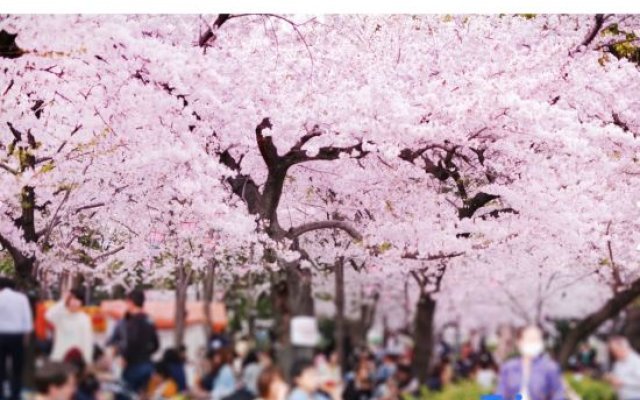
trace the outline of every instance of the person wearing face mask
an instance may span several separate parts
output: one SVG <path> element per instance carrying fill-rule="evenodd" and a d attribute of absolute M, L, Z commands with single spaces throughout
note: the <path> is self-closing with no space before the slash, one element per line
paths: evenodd
<path fill-rule="evenodd" d="M 522 400 L 566 400 L 565 392 L 562 381 L 561 371 L 557 363 L 544 353 L 544 344 L 541 330 L 535 326 L 528 326 L 521 330 L 518 340 L 518 348 L 521 356 L 504 363 L 500 372 L 496 394 L 507 400 L 514 400 L 518 394 Z"/>
<path fill-rule="evenodd" d="M 69 352 L 75 349 L 80 351 L 85 363 L 91 363 L 93 359 L 93 350 L 94 346 L 92 325 L 89 316 L 81 310 L 84 304 L 84 291 L 80 289 L 72 289 L 57 303 L 48 310 L 45 315 L 46 320 L 54 327 L 54 334 L 53 349 L 50 358 L 53 361 L 63 361 Z"/>

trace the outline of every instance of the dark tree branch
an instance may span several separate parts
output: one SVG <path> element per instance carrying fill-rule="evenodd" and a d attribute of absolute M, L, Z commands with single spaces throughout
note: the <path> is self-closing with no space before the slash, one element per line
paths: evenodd
<path fill-rule="evenodd" d="M 594 40 L 598 33 L 602 28 L 606 17 L 602 14 L 596 14 L 594 17 L 594 26 L 585 38 L 581 43 L 580 46 L 589 46 L 593 40 Z"/>
<path fill-rule="evenodd" d="M 459 208 L 459 219 L 470 218 L 474 215 L 476 211 L 483 207 L 491 201 L 499 198 L 500 196 L 488 194 L 483 192 L 479 192 L 472 198 L 466 201 L 463 207 Z"/>
<path fill-rule="evenodd" d="M 8 172 L 14 175 L 18 175 L 19 173 L 20 172 L 3 163 L 0 163 L 0 168 L 3 169 Z"/>
<path fill-rule="evenodd" d="M 301 137 L 298 141 L 291 149 L 291 151 L 300 151 L 305 144 L 312 139 L 321 135 L 322 133 L 319 129 L 317 125 L 311 130 L 311 131 Z"/>
<path fill-rule="evenodd" d="M 53 229 L 59 222 L 58 214 L 63 205 L 67 202 L 70 196 L 71 191 L 66 189 L 64 197 L 56 209 L 49 223 L 44 231 L 44 242 L 46 245 L 49 241 L 50 236 Z"/>
<path fill-rule="evenodd" d="M 323 229 L 339 229 L 344 231 L 354 239 L 358 241 L 362 240 L 362 235 L 350 224 L 344 221 L 330 220 L 326 221 L 317 221 L 308 223 L 289 229 L 286 236 L 290 239 L 294 239 L 302 235 L 311 231 Z"/>
<path fill-rule="evenodd" d="M 261 123 L 257 125 L 255 131 L 257 144 L 260 151 L 261 155 L 265 162 L 267 166 L 270 170 L 278 166 L 278 161 L 279 157 L 277 153 L 277 149 L 273 143 L 271 136 L 264 136 L 262 132 L 266 129 L 272 129 L 272 125 L 269 118 L 264 118 Z"/>
<path fill-rule="evenodd" d="M 208 44 L 209 41 L 216 38 L 214 31 L 218 29 L 226 22 L 232 17 L 231 14 L 219 14 L 215 21 L 214 20 L 213 26 L 208 28 L 200 37 L 198 43 L 201 48 Z"/>
<path fill-rule="evenodd" d="M 412 270 L 410 273 L 417 283 L 420 289 L 421 294 L 423 292 L 426 285 L 426 280 L 418 271 Z"/>
<path fill-rule="evenodd" d="M 422 256 L 417 252 L 405 252 L 400 258 L 406 259 L 428 261 L 441 260 L 455 258 L 464 255 L 464 252 L 442 253 Z"/>
<path fill-rule="evenodd" d="M 17 247 L 13 246 L 11 242 L 0 233 L 0 245 L 8 252 L 15 264 L 20 264 L 22 260 L 28 259 L 28 257 L 20 251 Z"/>
<path fill-rule="evenodd" d="M 617 315 L 640 296 L 640 278 L 632 282 L 627 289 L 619 292 L 612 297 L 603 305 L 600 308 L 578 322 L 565 337 L 558 353 L 558 361 L 562 366 L 566 366 L 570 357 L 579 343 L 588 337 L 600 327 L 603 323 Z"/>
<path fill-rule="evenodd" d="M 364 260 L 359 266 L 354 259 L 350 259 L 349 262 L 353 268 L 356 272 L 361 272 L 364 268 L 366 264 Z"/>
<path fill-rule="evenodd" d="M 625 132 L 629 132 L 631 131 L 627 123 L 621 120 L 619 114 L 614 112 L 615 113 L 612 113 L 613 124 L 619 127 Z M 632 132 L 634 139 L 638 135 L 634 132 Z"/>
<path fill-rule="evenodd" d="M 100 202 L 98 203 L 94 203 L 79 207 L 74 210 L 74 214 L 76 214 L 82 211 L 89 209 L 97 208 L 105 206 L 105 204 L 104 202 Z"/>
<path fill-rule="evenodd" d="M 518 211 L 510 207 L 506 207 L 508 208 L 496 209 L 491 211 L 480 216 L 481 219 L 486 220 L 490 217 L 495 218 L 499 218 L 500 214 L 507 213 L 518 215 L 519 213 Z"/>
<path fill-rule="evenodd" d="M 125 249 L 125 246 L 121 246 L 109 251 L 103 253 L 92 258 L 93 260 L 93 262 L 99 261 L 99 260 L 116 254 L 121 251 Z"/>

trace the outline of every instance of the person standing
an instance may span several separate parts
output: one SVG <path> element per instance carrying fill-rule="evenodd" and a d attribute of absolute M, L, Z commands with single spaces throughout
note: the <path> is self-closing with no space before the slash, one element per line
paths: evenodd
<path fill-rule="evenodd" d="M 535 326 L 528 326 L 521 330 L 518 340 L 518 345 L 520 357 L 508 361 L 503 365 L 499 376 L 497 394 L 506 399 L 514 399 L 519 394 L 522 400 L 562 400 L 566 398 L 562 380 L 561 371 L 557 363 L 544 353 L 544 344 L 541 330 Z"/>
<path fill-rule="evenodd" d="M 0 277 L 0 389 L 4 388 L 4 382 L 9 379 L 12 400 L 16 400 L 21 397 L 23 368 L 25 347 L 29 339 L 29 335 L 33 330 L 33 316 L 27 295 L 14 290 L 15 285 L 11 279 Z M 0 399 L 4 399 L 4 391 L 0 390 Z M 12 367 L 7 368 L 8 361 Z"/>
<path fill-rule="evenodd" d="M 154 323 L 143 310 L 145 299 L 144 292 L 136 289 L 129 293 L 127 297 L 127 311 L 124 318 L 118 324 L 109 343 L 116 348 L 116 352 L 124 359 L 124 367 L 122 377 L 129 389 L 138 393 L 146 389 L 154 371 L 154 366 L 151 360 L 152 355 L 159 349 L 159 340 Z"/>
<path fill-rule="evenodd" d="M 88 315 L 82 311 L 85 295 L 84 291 L 80 289 L 72 289 L 47 311 L 45 315 L 46 320 L 54 327 L 54 336 L 53 349 L 50 358 L 53 361 L 63 361 L 68 353 L 74 349 L 78 349 L 82 355 L 85 363 L 90 364 L 93 360 L 93 331 L 91 321 Z"/>
<path fill-rule="evenodd" d="M 609 344 L 609 348 L 615 360 L 612 372 L 606 375 L 605 379 L 615 387 L 617 391 L 617 400 L 640 400 L 640 357 L 631 347 L 627 339 L 619 336 L 610 339 Z"/>

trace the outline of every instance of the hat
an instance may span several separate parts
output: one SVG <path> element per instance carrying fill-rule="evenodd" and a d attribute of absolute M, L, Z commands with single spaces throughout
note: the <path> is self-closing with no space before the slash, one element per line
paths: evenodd
<path fill-rule="evenodd" d="M 216 351 L 228 346 L 230 345 L 229 340 L 225 337 L 221 335 L 214 335 L 209 342 L 208 347 L 209 351 L 210 350 Z"/>

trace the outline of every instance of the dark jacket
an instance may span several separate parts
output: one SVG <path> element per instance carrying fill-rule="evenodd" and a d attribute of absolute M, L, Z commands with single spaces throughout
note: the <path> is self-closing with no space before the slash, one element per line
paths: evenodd
<path fill-rule="evenodd" d="M 127 314 L 124 319 L 119 322 L 115 329 L 112 337 L 109 343 L 116 346 L 120 354 L 125 360 L 128 365 L 132 365 L 149 362 L 152 355 L 159 349 L 159 340 L 155 326 L 149 317 L 143 313 L 131 315 Z"/>

